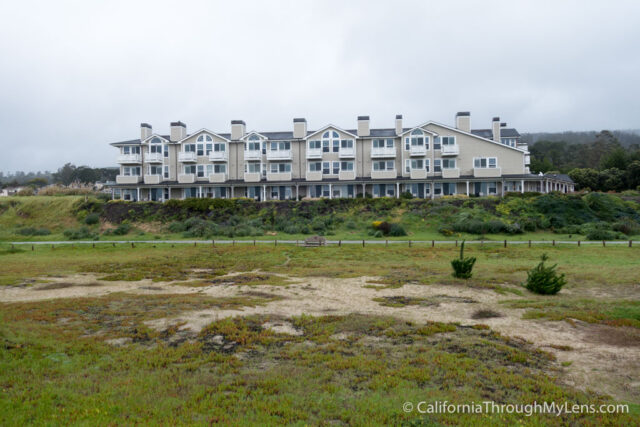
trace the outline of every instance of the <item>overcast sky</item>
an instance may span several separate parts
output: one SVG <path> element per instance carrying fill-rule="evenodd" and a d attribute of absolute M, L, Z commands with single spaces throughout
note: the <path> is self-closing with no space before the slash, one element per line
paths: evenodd
<path fill-rule="evenodd" d="M 290 130 L 293 117 L 306 117 L 311 130 L 329 123 L 354 129 L 357 115 L 370 115 L 372 127 L 393 127 L 395 114 L 404 114 L 405 126 L 433 120 L 452 125 L 456 111 L 471 111 L 472 128 L 487 128 L 496 114 L 521 132 L 640 128 L 640 1 L 350 1 L 113 1 L 54 1 L 1 0 L 0 9 L 0 171 L 56 169 L 65 162 L 95 166 L 116 166 L 116 150 L 107 143 L 139 137 L 139 122 L 151 123 L 155 132 L 167 134 L 170 121 L 182 120 L 190 132 L 204 127 L 219 132 L 229 132 L 231 119 L 245 119 L 248 130 Z"/>

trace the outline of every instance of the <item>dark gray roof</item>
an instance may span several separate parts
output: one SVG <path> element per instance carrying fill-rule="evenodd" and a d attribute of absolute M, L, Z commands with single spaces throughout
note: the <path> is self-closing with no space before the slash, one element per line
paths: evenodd
<path fill-rule="evenodd" d="M 546 173 L 544 176 L 544 177 L 568 182 L 571 183 L 575 182 L 567 175 L 565 174 L 554 174 Z"/>
<path fill-rule="evenodd" d="M 471 132 L 474 135 L 482 137 L 488 139 L 493 139 L 493 133 L 492 129 L 472 129 Z M 507 137 L 514 138 L 521 137 L 519 133 L 516 129 L 512 128 L 501 128 L 501 137 Z"/>

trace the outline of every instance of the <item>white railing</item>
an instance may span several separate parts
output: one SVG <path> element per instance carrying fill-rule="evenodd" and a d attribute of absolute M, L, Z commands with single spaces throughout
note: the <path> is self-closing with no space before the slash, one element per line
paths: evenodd
<path fill-rule="evenodd" d="M 211 151 L 209 154 L 209 160 L 212 161 L 226 161 L 228 158 L 228 152 L 226 151 Z"/>
<path fill-rule="evenodd" d="M 270 160 L 290 160 L 292 157 L 291 150 L 267 150 L 267 159 Z"/>
<path fill-rule="evenodd" d="M 339 150 L 339 157 L 342 158 L 353 158 L 355 155 L 355 150 L 353 147 L 349 148 L 342 148 L 342 146 Z"/>
<path fill-rule="evenodd" d="M 426 155 L 426 147 L 423 145 L 411 145 L 410 150 L 410 155 L 413 156 L 422 156 Z"/>
<path fill-rule="evenodd" d="M 195 174 L 179 174 L 178 177 L 178 183 L 194 183 L 195 181 Z"/>
<path fill-rule="evenodd" d="M 161 153 L 155 152 L 153 153 L 149 153 L 145 154 L 145 161 L 151 163 L 161 163 L 163 160 L 163 154 Z"/>
<path fill-rule="evenodd" d="M 142 176 L 134 175 L 127 175 L 129 176 L 121 175 L 117 175 L 116 178 L 116 183 L 119 184 L 136 184 L 142 181 Z"/>
<path fill-rule="evenodd" d="M 396 155 L 396 151 L 394 147 L 384 147 L 380 148 L 372 148 L 371 155 L 373 157 L 395 157 Z"/>
<path fill-rule="evenodd" d="M 209 175 L 209 182 L 212 183 L 218 183 L 225 182 L 227 179 L 227 174 L 225 173 L 213 173 Z"/>
<path fill-rule="evenodd" d="M 307 149 L 306 156 L 307 160 L 308 159 L 322 158 L 322 148 L 314 148 L 312 149 Z"/>
<path fill-rule="evenodd" d="M 144 183 L 147 184 L 158 184 L 161 182 L 162 178 L 162 176 L 157 174 L 155 175 L 150 175 L 146 174 L 148 175 L 144 175 Z"/>
<path fill-rule="evenodd" d="M 455 145 L 442 145 L 441 148 L 441 154 L 444 155 L 458 155 L 459 153 L 459 147 L 456 143 Z"/>
<path fill-rule="evenodd" d="M 459 178 L 460 176 L 460 172 L 459 168 L 443 168 L 442 171 L 442 177 L 445 178 Z"/>
<path fill-rule="evenodd" d="M 179 152 L 178 159 L 181 162 L 195 162 L 197 159 L 196 152 Z"/>
<path fill-rule="evenodd" d="M 277 173 L 267 172 L 267 181 L 290 181 L 292 178 L 292 173 L 290 172 L 279 172 Z"/>
<path fill-rule="evenodd" d="M 244 151 L 244 159 L 247 160 L 260 160 L 262 155 L 262 154 L 261 150 L 248 150 Z"/>
<path fill-rule="evenodd" d="M 118 163 L 140 163 L 141 161 L 141 155 L 139 154 L 122 154 L 118 156 Z"/>

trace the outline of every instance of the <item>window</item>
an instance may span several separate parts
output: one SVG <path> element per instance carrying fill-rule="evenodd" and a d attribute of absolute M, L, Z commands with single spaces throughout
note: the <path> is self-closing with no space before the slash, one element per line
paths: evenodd
<path fill-rule="evenodd" d="M 435 137 L 434 140 L 434 150 L 440 150 L 441 148 L 441 137 Z"/>
<path fill-rule="evenodd" d="M 205 176 L 204 171 L 204 165 L 197 165 L 197 177 L 203 177 Z"/>
<path fill-rule="evenodd" d="M 411 147 L 422 147 L 425 145 L 425 141 L 426 139 L 424 133 L 421 129 L 415 129 L 415 130 L 411 132 L 411 136 L 410 141 Z"/>
<path fill-rule="evenodd" d="M 207 142 L 212 142 L 213 140 L 211 136 L 209 135 L 200 135 L 197 139 L 196 141 L 200 143 Z"/>
<path fill-rule="evenodd" d="M 214 167 L 214 173 L 219 174 L 225 174 L 226 172 L 226 164 L 222 163 L 224 164 L 217 164 L 213 165 Z"/>
<path fill-rule="evenodd" d="M 321 172 L 322 170 L 322 162 L 316 161 L 318 162 L 310 162 L 308 163 L 309 167 L 309 172 Z"/>
<path fill-rule="evenodd" d="M 162 175 L 162 166 L 160 166 L 152 165 L 148 167 L 148 174 L 151 175 Z"/>
<path fill-rule="evenodd" d="M 226 144 L 224 143 L 215 143 L 213 146 L 214 151 L 217 152 L 225 152 L 226 150 Z"/>
<path fill-rule="evenodd" d="M 405 169 L 406 173 L 410 173 L 412 169 L 413 170 L 422 170 L 424 167 L 424 160 L 422 159 L 406 159 L 405 162 Z"/>
<path fill-rule="evenodd" d="M 312 150 L 317 150 L 321 149 L 322 145 L 322 142 L 319 140 L 311 140 L 313 141 L 309 141 L 309 149 Z"/>
<path fill-rule="evenodd" d="M 373 148 L 376 148 L 381 149 L 386 147 L 387 148 L 393 148 L 394 146 L 394 140 L 392 139 L 373 139 Z"/>
<path fill-rule="evenodd" d="M 455 137 L 453 136 L 442 136 L 441 139 L 442 145 L 455 145 Z"/>
<path fill-rule="evenodd" d="M 339 152 L 340 145 L 340 141 L 338 140 L 333 140 L 333 152 Z"/>
<path fill-rule="evenodd" d="M 390 171 L 394 170 L 394 163 L 396 163 L 392 160 L 388 160 L 390 161 L 379 161 L 373 162 L 373 170 L 376 171 L 383 171 L 388 170 Z"/>
<path fill-rule="evenodd" d="M 169 148 L 166 144 L 163 148 L 164 156 L 166 158 L 170 157 L 169 156 Z"/>
<path fill-rule="evenodd" d="M 161 144 L 162 142 L 161 138 L 155 137 L 151 139 L 150 143 L 153 144 Z"/>
<path fill-rule="evenodd" d="M 323 170 L 322 168 L 323 174 L 327 175 L 330 174 L 330 162 L 323 162 Z"/>
<path fill-rule="evenodd" d="M 153 145 L 150 145 L 149 148 L 149 152 L 152 153 L 162 153 L 162 145 L 158 145 L 157 144 Z"/>
<path fill-rule="evenodd" d="M 474 168 L 496 168 L 497 166 L 497 158 L 493 157 L 488 157 L 490 158 L 474 158 Z"/>
<path fill-rule="evenodd" d="M 339 174 L 340 166 L 340 162 L 336 162 L 338 161 L 334 162 L 333 163 L 332 172 L 334 175 L 338 175 Z"/>
<path fill-rule="evenodd" d="M 344 171 L 353 171 L 354 169 L 354 162 L 350 161 L 342 161 L 340 167 L 341 170 Z"/>
<path fill-rule="evenodd" d="M 344 149 L 352 149 L 353 147 L 353 140 L 341 140 L 341 148 Z"/>
<path fill-rule="evenodd" d="M 138 146 L 124 146 L 123 149 L 123 154 L 140 154 L 140 147 Z"/>
<path fill-rule="evenodd" d="M 248 137 L 248 141 L 259 141 L 260 138 L 255 134 L 253 134 Z"/>
<path fill-rule="evenodd" d="M 184 174 L 195 174 L 196 172 L 196 166 L 194 165 L 185 165 L 184 168 Z"/>
<path fill-rule="evenodd" d="M 134 167 L 124 167 L 123 170 L 123 175 L 126 176 L 140 176 L 141 174 L 141 168 L 138 166 Z"/>
<path fill-rule="evenodd" d="M 204 154 L 204 149 L 203 144 L 199 143 L 197 145 L 197 156 L 203 156 Z"/>
<path fill-rule="evenodd" d="M 210 143 L 206 143 L 205 146 L 205 155 L 207 155 L 207 156 L 211 153 L 212 149 L 212 144 Z"/>
<path fill-rule="evenodd" d="M 430 172 L 430 159 L 425 159 L 425 170 L 428 172 Z"/>
<path fill-rule="evenodd" d="M 339 134 L 335 131 L 325 131 L 322 136 L 322 144 L 323 152 L 338 152 L 340 145 L 340 138 Z"/>
<path fill-rule="evenodd" d="M 184 152 L 195 152 L 196 150 L 196 144 L 185 144 L 184 147 Z"/>
<path fill-rule="evenodd" d="M 245 163 L 245 172 L 248 173 L 260 173 L 260 168 L 261 164 L 258 162 L 247 162 L 249 163 Z"/>
<path fill-rule="evenodd" d="M 169 177 L 169 166 L 164 166 L 164 175 L 163 175 L 165 179 L 168 179 Z"/>
<path fill-rule="evenodd" d="M 270 166 L 270 172 L 273 173 L 286 173 L 291 172 L 291 164 L 289 163 L 271 163 Z"/>
<path fill-rule="evenodd" d="M 440 159 L 434 159 L 434 172 L 441 172 L 441 168 L 442 160 Z"/>
<path fill-rule="evenodd" d="M 258 142 L 249 142 L 245 144 L 245 151 L 260 151 L 260 143 Z"/>
<path fill-rule="evenodd" d="M 456 167 L 456 160 L 454 159 L 442 159 L 442 168 L 445 169 L 455 169 Z"/>
<path fill-rule="evenodd" d="M 330 150 L 329 144 L 329 140 L 323 140 L 322 143 L 323 152 L 329 152 Z"/>

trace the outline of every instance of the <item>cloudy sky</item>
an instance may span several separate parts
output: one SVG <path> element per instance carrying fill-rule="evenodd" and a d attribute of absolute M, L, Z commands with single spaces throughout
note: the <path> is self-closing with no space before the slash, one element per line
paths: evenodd
<path fill-rule="evenodd" d="M 495 114 L 522 132 L 640 128 L 640 1 L 402 1 L 187 1 L 57 1 L 1 0 L 0 9 L 0 171 L 56 169 L 65 162 L 95 166 L 115 166 L 116 150 L 107 143 L 139 137 L 139 122 L 149 122 L 158 133 L 168 133 L 169 121 L 182 120 L 190 131 L 205 128 L 228 133 L 231 119 L 245 119 L 250 130 L 289 130 L 294 117 L 306 117 L 311 129 L 330 123 L 353 129 L 357 115 L 370 115 L 373 127 L 392 127 L 395 114 L 403 114 L 407 125 L 432 120 L 452 124 L 456 111 L 472 111 L 472 128 L 486 128 Z"/>

